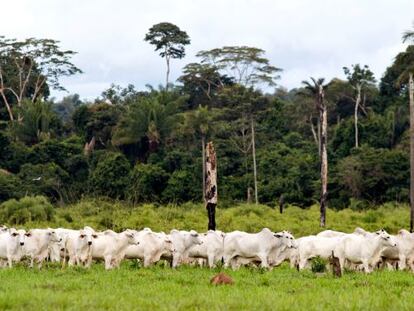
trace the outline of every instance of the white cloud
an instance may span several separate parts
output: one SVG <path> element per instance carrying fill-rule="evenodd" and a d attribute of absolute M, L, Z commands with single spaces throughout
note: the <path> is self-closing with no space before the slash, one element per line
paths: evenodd
<path fill-rule="evenodd" d="M 193 60 L 197 51 L 227 45 L 248 45 L 263 48 L 273 64 L 284 69 L 280 83 L 289 88 L 297 86 L 310 76 L 331 78 L 335 76 L 343 77 L 342 67 L 357 63 L 368 64 L 379 78 L 398 51 L 402 50 L 401 33 L 411 26 L 414 1 L 410 0 L 350 0 L 346 1 L 340 0 L 212 0 L 208 1 L 178 0 L 144 0 L 140 1 L 126 0 L 15 0 L 6 2 L 2 5 L 3 11 L 0 26 L 3 35 L 20 39 L 28 37 L 45 37 L 60 40 L 63 48 L 78 51 L 73 61 L 86 73 L 63 80 L 68 91 L 78 93 L 83 97 L 94 98 L 113 82 L 123 85 L 131 83 L 142 89 L 147 83 L 157 86 L 165 81 L 165 63 L 142 38 L 153 24 L 163 21 L 168 21 L 176 24 L 190 35 L 192 42 L 187 49 L 187 57 L 182 60 L 174 60 L 172 68 L 172 79 L 178 78 L 182 67 Z"/>

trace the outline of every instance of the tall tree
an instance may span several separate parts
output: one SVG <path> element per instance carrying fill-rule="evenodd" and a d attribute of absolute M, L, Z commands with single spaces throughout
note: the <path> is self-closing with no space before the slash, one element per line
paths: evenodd
<path fill-rule="evenodd" d="M 212 116 L 207 107 L 200 106 L 195 110 L 190 112 L 185 115 L 185 127 L 195 136 L 199 137 L 200 139 L 202 154 L 202 170 L 203 182 L 202 189 L 203 199 L 205 199 L 205 191 L 206 187 L 205 183 L 206 179 L 206 165 L 205 167 L 206 161 L 205 157 L 206 155 L 205 149 L 206 143 L 206 137 L 210 130 L 210 124 L 212 120 Z"/>
<path fill-rule="evenodd" d="M 170 69 L 170 62 L 171 58 L 176 59 L 182 59 L 185 55 L 185 45 L 190 44 L 190 39 L 187 33 L 183 31 L 177 26 L 171 23 L 164 22 L 152 26 L 149 30 L 144 39 L 146 41 L 155 46 L 155 51 L 160 51 L 160 56 L 166 59 L 167 70 L 166 75 L 166 89 L 168 90 L 169 79 Z"/>
<path fill-rule="evenodd" d="M 365 65 L 362 67 L 358 64 L 354 65 L 351 65 L 351 69 L 347 67 L 343 67 L 344 72 L 350 84 L 355 90 L 355 96 L 353 99 L 355 103 L 354 110 L 354 120 L 355 142 L 355 147 L 358 148 L 359 146 L 358 115 L 358 113 L 360 108 L 364 109 L 363 105 L 361 105 L 361 101 L 363 104 L 362 96 L 363 88 L 371 84 L 375 83 L 374 75 L 367 65 Z"/>
<path fill-rule="evenodd" d="M 270 61 L 264 56 L 265 51 L 256 47 L 240 46 L 227 46 L 220 48 L 216 48 L 211 50 L 201 51 L 196 55 L 201 58 L 201 64 L 208 64 L 227 76 L 232 78 L 235 83 L 247 88 L 251 87 L 254 88 L 262 84 L 270 86 L 276 86 L 276 80 L 280 78 L 279 73 L 283 70 L 274 66 L 270 65 Z M 258 204 L 257 173 L 255 139 L 255 118 L 254 109 L 250 109 L 255 105 L 253 103 L 249 103 L 250 108 L 246 109 L 248 111 L 247 115 L 249 119 L 251 135 L 251 148 L 253 163 L 254 190 L 255 196 L 255 203 Z"/>
<path fill-rule="evenodd" d="M 406 51 L 398 54 L 395 60 L 395 64 L 399 66 L 404 66 L 405 70 L 402 72 L 397 81 L 399 85 L 408 83 L 409 102 L 410 120 L 410 188 L 410 232 L 413 232 L 414 226 L 414 82 L 413 78 L 414 72 L 414 45 L 409 45 L 406 50 Z M 410 30 L 404 33 L 402 38 L 403 42 L 410 41 L 414 42 L 414 31 Z"/>
<path fill-rule="evenodd" d="M 327 105 L 325 99 L 325 91 L 328 85 L 324 84 L 325 79 L 323 78 L 316 79 L 311 77 L 311 82 L 305 81 L 302 82 L 309 94 L 314 99 L 316 108 L 319 112 L 319 117 L 321 124 L 321 131 L 319 140 L 320 144 L 320 174 L 321 182 L 320 205 L 320 226 L 325 228 L 326 222 L 327 191 L 328 177 L 328 170 L 327 147 L 327 128 L 328 124 L 327 119 Z"/>
<path fill-rule="evenodd" d="M 14 119 L 10 98 L 10 94 L 20 108 L 23 100 L 30 94 L 30 100 L 34 102 L 43 95 L 46 86 L 56 90 L 66 90 L 60 83 L 60 78 L 64 76 L 71 76 L 82 71 L 70 62 L 71 58 L 76 52 L 68 50 L 65 51 L 60 49 L 59 42 L 51 39 L 41 39 L 31 38 L 20 41 L 13 39 L 7 39 L 3 36 L 0 36 L 0 93 L 2 100 L 8 111 L 10 120 Z"/>

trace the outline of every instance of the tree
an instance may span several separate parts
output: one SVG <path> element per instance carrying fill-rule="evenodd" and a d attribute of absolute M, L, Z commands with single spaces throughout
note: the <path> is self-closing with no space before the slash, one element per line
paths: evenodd
<path fill-rule="evenodd" d="M 144 39 L 146 41 L 155 46 L 155 51 L 160 51 L 160 56 L 166 59 L 167 70 L 166 75 L 166 89 L 168 89 L 170 68 L 170 59 L 182 59 L 185 55 L 185 45 L 190 44 L 190 39 L 187 33 L 183 31 L 177 26 L 171 23 L 163 22 L 152 26 L 149 30 Z"/>
<path fill-rule="evenodd" d="M 404 43 L 408 41 L 413 41 L 414 43 L 414 21 L 413 24 L 413 30 L 406 30 L 403 34 L 402 38 L 403 42 Z"/>
<path fill-rule="evenodd" d="M 397 80 L 397 84 L 402 86 L 404 83 L 407 87 L 409 96 L 409 102 L 410 128 L 409 133 L 410 139 L 410 231 L 413 232 L 414 226 L 414 77 L 413 79 L 414 71 L 414 45 L 409 45 L 406 50 L 406 51 L 398 54 L 395 60 L 395 64 L 398 66 L 404 66 L 405 68 L 400 75 Z M 414 35 L 408 36 L 408 32 L 406 32 L 403 37 L 403 40 L 414 39 Z"/>
<path fill-rule="evenodd" d="M 205 51 L 201 51 L 196 55 L 201 58 L 201 63 L 210 65 L 225 73 L 229 77 L 233 78 L 234 82 L 246 88 L 255 87 L 261 84 L 266 84 L 269 86 L 276 86 L 275 80 L 280 78 L 279 74 L 283 69 L 272 66 L 269 61 L 264 55 L 265 51 L 259 48 L 244 46 L 226 46 L 224 47 Z M 255 109 L 246 109 L 250 112 L 247 115 L 250 123 L 251 141 L 251 147 L 253 163 L 253 171 L 255 199 L 255 203 L 258 204 L 257 173 L 256 157 L 255 126 Z M 251 102 L 249 106 L 254 106 Z"/>
<path fill-rule="evenodd" d="M 188 108 L 192 108 L 196 105 L 202 104 L 205 105 L 210 105 L 213 100 L 213 97 L 224 87 L 233 83 L 233 79 L 225 75 L 221 75 L 217 67 L 210 64 L 190 63 L 183 68 L 183 74 L 178 79 L 179 82 L 183 83 L 183 91 L 187 92 L 190 96 Z"/>
<path fill-rule="evenodd" d="M 278 75 L 282 70 L 282 69 L 272 66 L 267 58 L 264 57 L 265 51 L 259 48 L 244 46 L 227 46 L 220 48 L 216 48 L 211 50 L 201 51 L 197 53 L 197 56 L 201 58 L 201 64 L 208 64 L 216 68 L 221 72 L 234 79 L 234 82 L 242 85 L 246 87 L 255 86 L 263 83 L 272 86 L 276 86 L 275 81 L 281 77 Z"/>
<path fill-rule="evenodd" d="M 171 92 L 154 92 L 146 97 L 140 97 L 131 104 L 127 106 L 125 111 L 115 129 L 112 139 L 112 143 L 116 146 L 138 144 L 143 144 L 144 149 L 150 152 L 156 151 L 158 147 L 171 133 L 176 124 L 175 120 L 177 112 L 177 107 L 180 103 L 181 97 Z"/>
<path fill-rule="evenodd" d="M 326 220 L 327 190 L 328 178 L 328 170 L 327 147 L 327 107 L 325 99 L 325 91 L 328 85 L 324 84 L 325 79 L 323 78 L 316 79 L 311 77 L 311 82 L 305 81 L 301 82 L 304 84 L 305 88 L 314 99 L 316 108 L 319 112 L 319 117 L 321 121 L 321 132 L 319 140 L 320 144 L 320 170 L 321 182 L 320 205 L 320 226 L 325 228 Z"/>
<path fill-rule="evenodd" d="M 203 199 L 205 196 L 205 177 L 206 179 L 205 154 L 206 138 L 210 128 L 210 124 L 212 120 L 211 114 L 207 108 L 200 105 L 195 111 L 191 111 L 190 113 L 186 114 L 186 120 L 185 118 L 186 127 L 196 136 L 200 137 L 202 150 L 202 174 L 203 182 L 202 189 Z"/>
<path fill-rule="evenodd" d="M 10 120 L 14 119 L 10 97 L 10 94 L 19 107 L 21 106 L 23 99 L 30 95 L 30 99 L 33 103 L 44 94 L 46 86 L 56 90 L 66 90 L 60 83 L 59 79 L 64 76 L 71 76 L 82 71 L 70 62 L 71 57 L 76 53 L 70 50 L 62 51 L 58 45 L 59 41 L 48 39 L 41 39 L 31 38 L 20 41 L 16 39 L 7 39 L 3 36 L 0 36 L 0 94 L 4 104 L 8 111 Z"/>
<path fill-rule="evenodd" d="M 369 85 L 374 83 L 375 81 L 374 75 L 367 65 L 365 65 L 361 68 L 362 67 L 358 64 L 355 65 L 351 65 L 352 69 L 345 67 L 343 67 L 344 72 L 350 84 L 356 91 L 355 96 L 353 99 L 355 103 L 354 110 L 354 117 L 355 139 L 355 148 L 359 148 L 358 118 L 358 113 L 360 108 L 364 109 L 365 97 L 362 100 L 362 94 L 363 88 Z"/>
<path fill-rule="evenodd" d="M 50 104 L 39 100 L 32 102 L 29 100 L 24 100 L 19 110 L 18 109 L 21 120 L 22 121 L 13 123 L 10 125 L 13 133 L 17 140 L 30 145 L 38 143 L 43 140 L 49 139 L 51 135 L 52 123 L 56 116 L 52 109 Z"/>

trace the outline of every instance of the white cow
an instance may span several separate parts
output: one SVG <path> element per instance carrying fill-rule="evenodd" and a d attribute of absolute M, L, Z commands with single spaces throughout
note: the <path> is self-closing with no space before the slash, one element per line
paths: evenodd
<path fill-rule="evenodd" d="M 236 268 L 233 258 L 240 257 L 240 261 L 246 261 L 242 258 L 245 258 L 256 261 L 260 261 L 262 267 L 269 268 L 269 257 L 274 251 L 278 252 L 278 249 L 285 249 L 285 247 L 292 248 L 297 247 L 294 237 L 289 233 L 285 231 L 276 233 L 272 232 L 267 227 L 258 233 L 254 233 L 254 234 L 237 231 L 227 233 L 224 239 L 224 253 L 223 257 L 224 261 L 224 266 L 227 267 L 232 264 L 233 269 Z"/>
<path fill-rule="evenodd" d="M 11 227 L 7 232 L 0 233 L 0 259 L 6 260 L 10 269 L 14 260 L 14 262 L 20 261 L 23 255 L 23 247 L 25 243 L 26 235 L 25 237 L 26 230 L 22 229 L 17 230 Z"/>
<path fill-rule="evenodd" d="M 202 258 L 206 260 L 209 267 L 212 268 L 214 267 L 216 263 L 222 260 L 224 249 L 224 238 L 225 234 L 220 231 L 209 230 L 207 233 L 200 234 L 200 238 L 203 244 L 195 244 L 188 249 L 187 255 L 190 259 L 193 258 Z"/>
<path fill-rule="evenodd" d="M 365 273 L 370 273 L 379 261 L 383 250 L 387 247 L 396 247 L 397 245 L 396 240 L 383 229 L 372 234 L 368 234 L 364 235 L 360 234 L 350 234 L 340 238 L 340 241 L 334 251 L 335 256 L 339 258 L 341 269 L 343 271 L 345 265 L 345 261 L 348 261 L 354 264 L 362 264 Z"/>
<path fill-rule="evenodd" d="M 319 237 L 324 237 L 328 238 L 337 237 L 345 236 L 347 233 L 342 232 L 333 230 L 325 230 L 315 235 Z"/>
<path fill-rule="evenodd" d="M 51 262 L 60 262 L 61 258 L 64 266 L 66 259 L 66 249 L 65 249 L 68 239 L 69 234 L 72 232 L 79 232 L 76 230 L 61 228 L 56 228 L 54 230 L 59 241 L 58 243 L 52 243 L 49 247 L 49 258 Z"/>
<path fill-rule="evenodd" d="M 78 231 L 76 230 L 71 230 L 67 232 L 66 241 L 65 245 L 64 258 L 69 257 L 68 265 L 71 266 L 75 264 L 80 265 L 87 266 L 87 263 L 91 261 L 91 247 L 94 241 L 98 238 L 98 234 L 90 227 L 86 227 Z"/>
<path fill-rule="evenodd" d="M 144 268 L 159 261 L 162 256 L 172 256 L 173 250 L 173 245 L 171 240 L 165 233 L 161 232 L 162 233 L 152 232 L 150 228 L 146 228 L 140 231 L 136 231 L 137 240 L 140 242 L 139 245 L 130 245 L 126 248 L 125 253 L 125 257 L 128 259 L 138 259 L 143 261 Z"/>
<path fill-rule="evenodd" d="M 182 260 L 188 257 L 188 250 L 194 245 L 198 245 L 202 244 L 199 234 L 195 230 L 187 231 L 181 230 L 181 231 L 173 229 L 170 232 L 169 236 L 172 242 L 174 248 L 172 262 L 172 267 L 175 268 L 179 265 Z"/>
<path fill-rule="evenodd" d="M 382 252 L 381 257 L 385 264 L 386 263 L 389 269 L 392 269 L 394 263 L 398 263 L 398 268 L 402 270 L 406 269 L 407 267 L 413 270 L 414 252 L 414 233 L 410 233 L 410 232 L 402 228 L 396 236 L 393 236 L 397 243 L 397 247 L 386 247 Z"/>
<path fill-rule="evenodd" d="M 120 233 L 117 233 L 111 230 L 106 231 L 98 234 L 98 236 L 93 242 L 91 249 L 91 257 L 87 264 L 88 268 L 91 263 L 91 259 L 103 259 L 105 264 L 106 271 L 115 267 L 119 267 L 120 262 L 125 256 L 125 252 L 126 248 L 130 245 L 138 245 L 139 241 L 137 240 L 136 233 L 132 230 L 128 229 Z"/>
<path fill-rule="evenodd" d="M 44 260 L 48 257 L 50 247 L 54 244 L 58 244 L 61 240 L 53 229 L 30 229 L 26 234 L 25 244 L 23 248 L 25 256 L 29 257 L 30 261 L 30 266 L 32 269 L 35 260 L 38 264 L 38 268 L 40 269 Z"/>
<path fill-rule="evenodd" d="M 308 265 L 308 261 L 313 258 L 318 257 L 322 258 L 327 259 L 332 255 L 332 251 L 334 251 L 336 247 L 339 243 L 342 237 L 334 237 L 312 236 L 306 236 L 301 239 L 298 249 L 299 255 L 299 270 L 305 269 Z"/>

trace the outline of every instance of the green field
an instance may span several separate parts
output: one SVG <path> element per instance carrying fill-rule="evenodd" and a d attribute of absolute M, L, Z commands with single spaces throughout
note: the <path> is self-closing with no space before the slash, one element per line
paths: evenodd
<path fill-rule="evenodd" d="M 0 310 L 10 309 L 31 310 L 89 309 L 172 310 L 321 310 L 414 310 L 414 275 L 409 272 L 393 271 L 377 271 L 369 275 L 356 272 L 348 272 L 340 279 L 334 279 L 330 272 L 318 275 L 310 271 L 299 272 L 284 265 L 271 271 L 249 268 L 243 268 L 238 271 L 226 271 L 234 278 L 235 284 L 231 286 L 212 286 L 208 281 L 221 269 L 210 270 L 205 268 L 183 267 L 173 270 L 166 266 L 160 265 L 146 269 L 140 267 L 133 261 L 123 263 L 119 270 L 105 271 L 102 264 L 96 264 L 89 270 L 78 268 L 61 269 L 58 265 L 51 265 L 40 271 L 36 269 L 31 270 L 22 265 L 9 269 L 0 270 Z M 56 209 L 51 222 L 29 222 L 17 227 L 58 227 L 79 228 L 87 224 L 97 229 L 110 228 L 114 229 L 151 227 L 155 231 L 168 231 L 173 228 L 205 231 L 207 217 L 201 204 L 189 204 L 181 206 L 128 206 L 121 203 L 96 200 L 85 200 L 77 204 Z M 266 226 L 275 231 L 288 229 L 297 237 L 320 231 L 318 218 L 319 214 L 317 206 L 304 210 L 290 205 L 282 216 L 278 211 L 266 206 L 242 205 L 217 209 L 218 229 L 225 231 L 240 230 L 255 232 Z M 369 211 L 357 211 L 349 209 L 338 211 L 329 210 L 327 214 L 328 228 L 351 232 L 357 225 L 371 231 L 383 228 L 394 234 L 401 228 L 407 228 L 409 211 L 407 206 L 388 204 Z"/>
<path fill-rule="evenodd" d="M 23 224 L 14 224 L 10 221 L 7 225 L 27 228 L 40 227 L 61 227 L 78 229 L 86 225 L 91 226 L 98 230 L 112 229 L 118 232 L 127 228 L 138 229 L 149 227 L 155 231 L 163 231 L 168 232 L 172 229 L 182 229 L 187 230 L 192 229 L 202 232 L 206 231 L 207 225 L 207 216 L 206 211 L 202 204 L 196 204 L 190 203 L 179 206 L 172 205 L 160 206 L 150 204 L 135 206 L 131 206 L 118 201 L 107 201 L 88 199 L 75 204 L 55 209 L 52 221 L 30 221 Z M 263 205 L 241 204 L 228 207 L 219 207 L 216 213 L 217 223 L 217 229 L 226 232 L 237 230 L 242 230 L 248 232 L 257 232 L 266 226 L 274 231 L 288 230 L 292 232 L 295 237 L 314 234 L 320 231 L 319 222 L 319 208 L 315 205 L 310 208 L 304 209 L 293 206 L 288 206 L 283 214 L 280 214 L 278 209 Z M 327 229 L 333 229 L 347 232 L 351 232 L 358 226 L 373 231 L 383 228 L 390 233 L 397 233 L 399 229 L 409 227 L 409 207 L 405 205 L 386 204 L 369 210 L 363 211 L 348 209 L 338 211 L 327 209 Z M 37 206 L 34 206 L 32 214 L 37 212 Z"/>
<path fill-rule="evenodd" d="M 0 271 L 0 309 L 41 310 L 58 310 L 62 309 L 83 310 L 99 309 L 120 310 L 274 310 L 412 310 L 414 303 L 414 277 L 411 273 L 382 271 L 367 275 L 359 273 L 348 273 L 340 279 L 333 278 L 330 274 L 316 275 L 309 271 L 300 273 L 285 266 L 269 271 L 244 268 L 236 272 L 228 271 L 235 281 L 235 285 L 219 286 L 210 285 L 209 280 L 219 269 L 211 271 L 205 268 L 183 267 L 173 270 L 167 267 L 139 268 L 131 263 L 124 263 L 120 270 L 104 271 L 103 266 L 97 264 L 87 271 L 79 268 L 63 270 L 55 266 L 40 271 L 19 267 Z"/>

